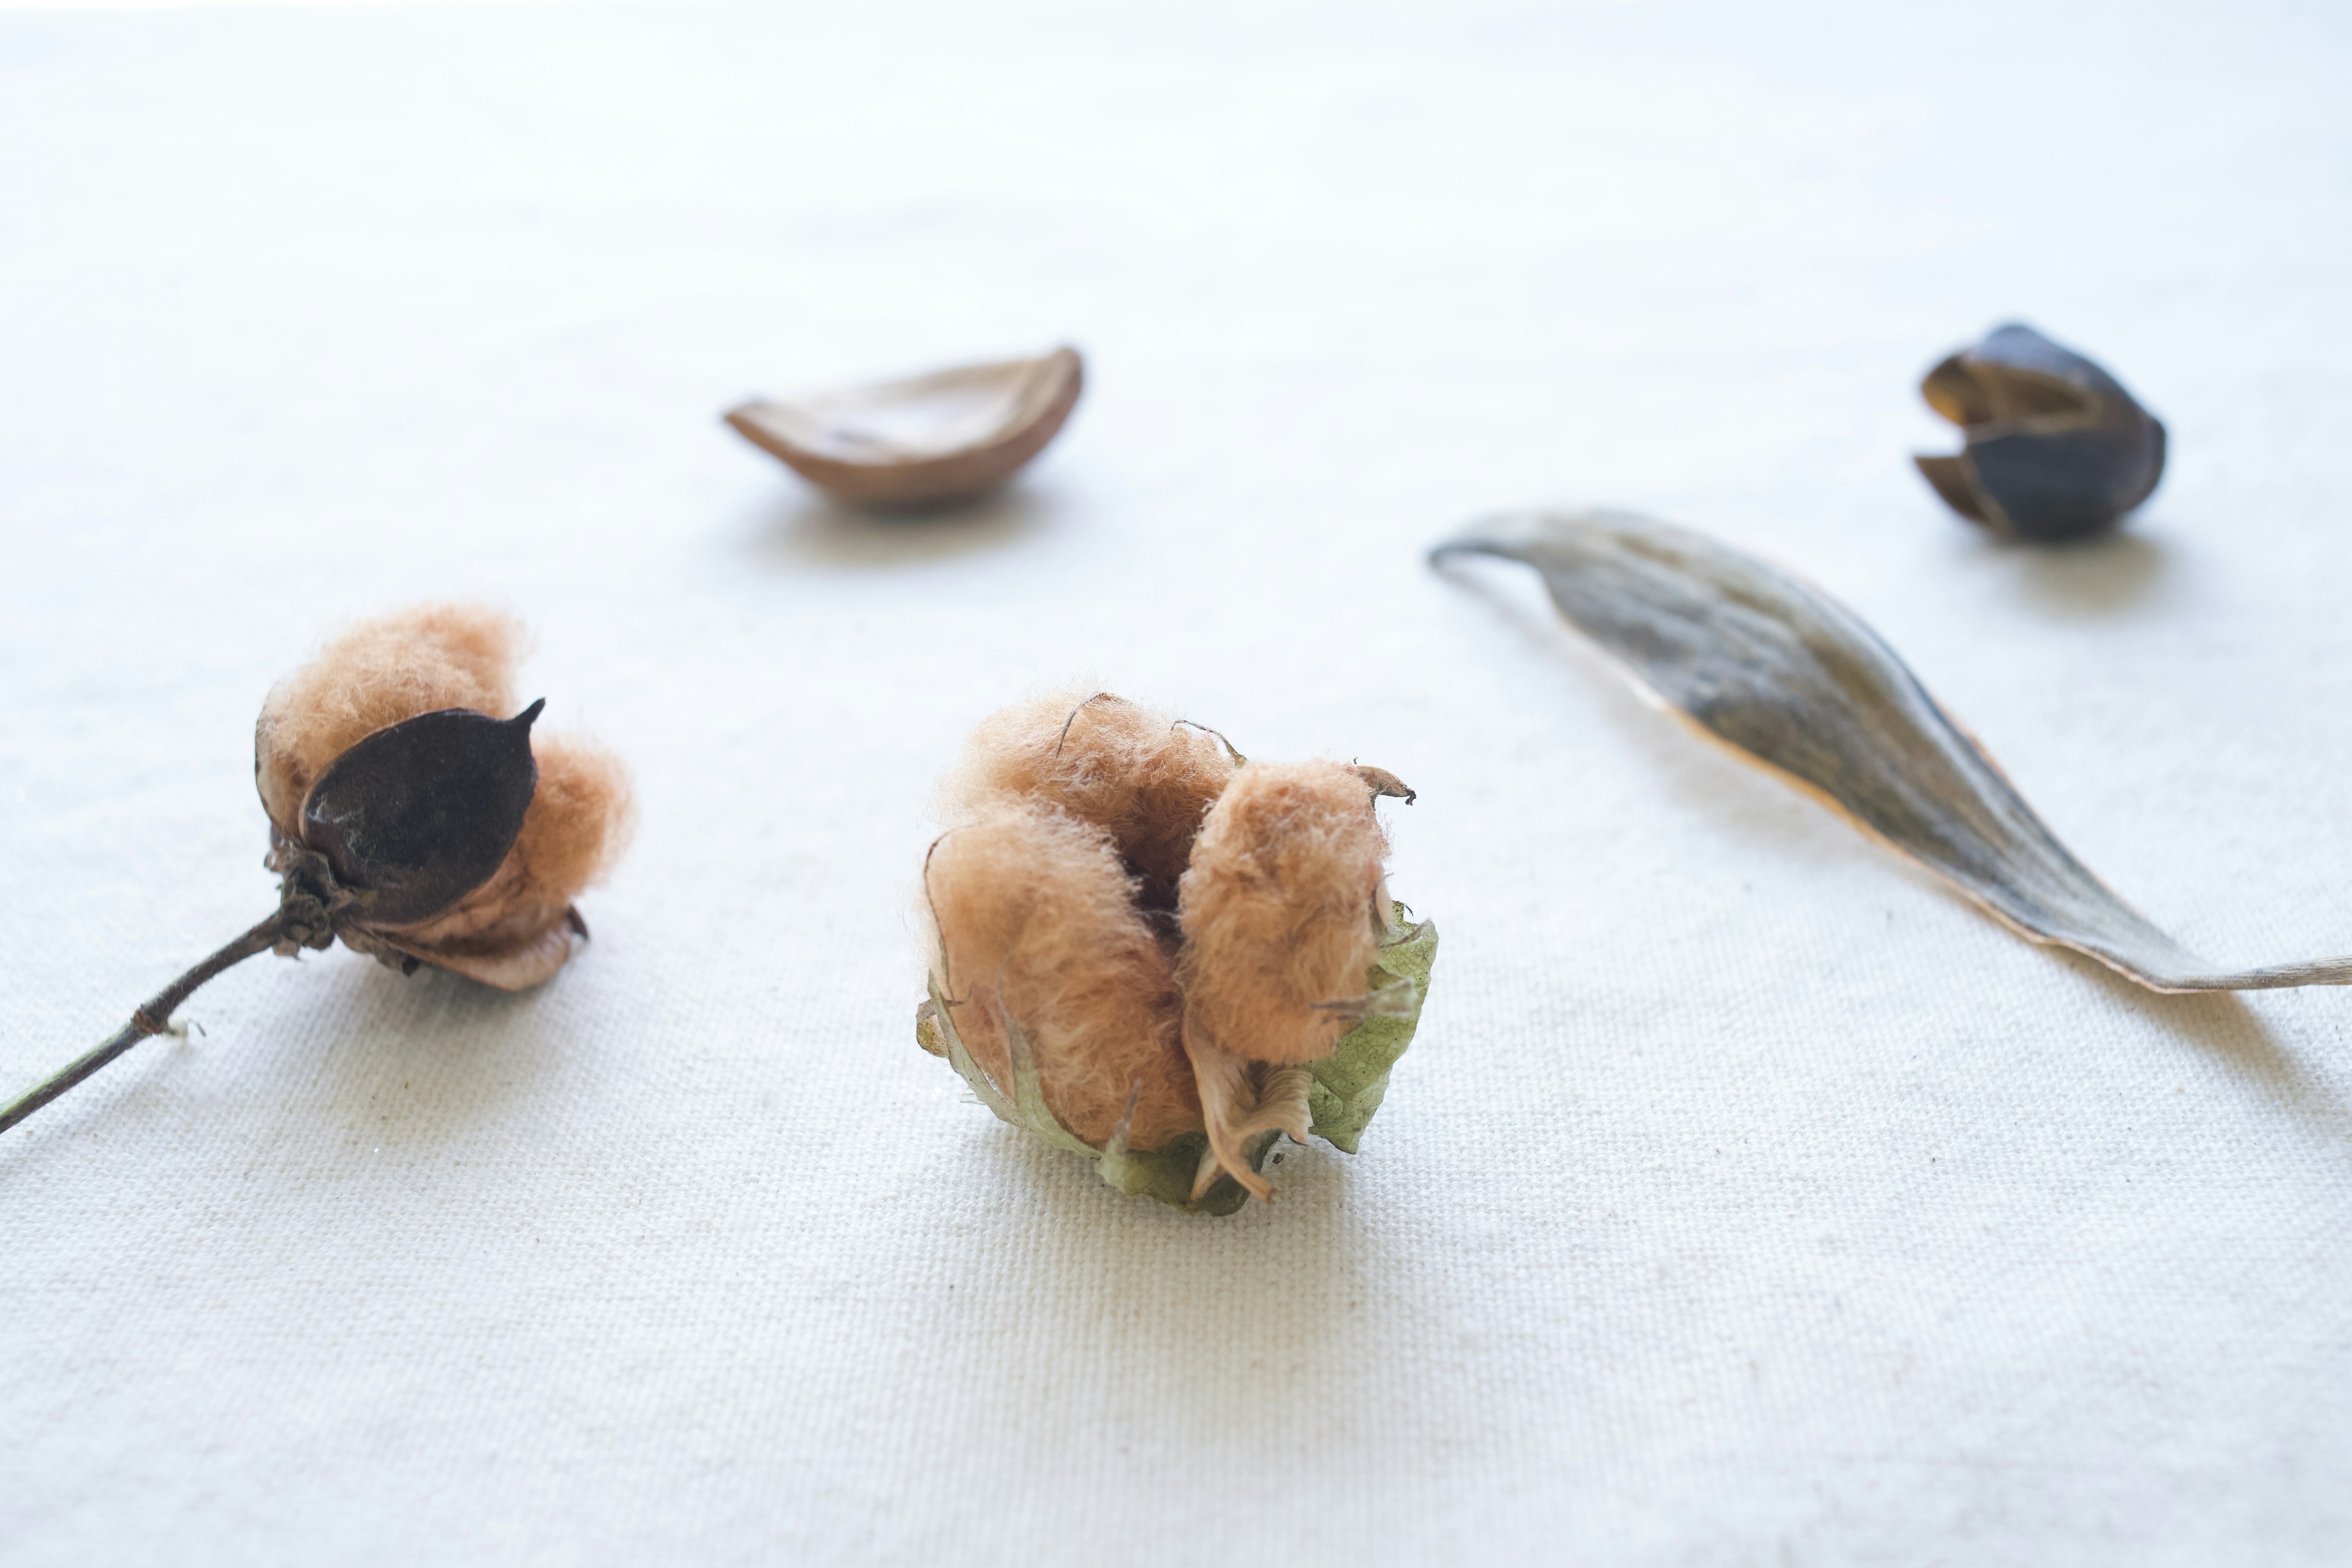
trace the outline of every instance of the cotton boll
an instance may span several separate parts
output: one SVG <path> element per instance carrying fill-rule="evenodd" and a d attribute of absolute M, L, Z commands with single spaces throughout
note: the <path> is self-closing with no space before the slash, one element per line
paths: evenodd
<path fill-rule="evenodd" d="M 1212 731 L 1083 687 L 1000 710 L 979 727 L 940 796 L 949 831 L 934 843 L 924 885 L 937 935 L 930 997 L 917 1010 L 917 1043 L 949 1060 L 994 1113 L 1060 1147 L 1094 1153 L 1102 1180 L 1123 1192 L 1218 1215 L 1274 1191 L 1259 1169 L 1276 1136 L 1324 1137 L 1352 1152 L 1386 1089 L 1388 1070 L 1410 1041 L 1436 938 L 1431 925 L 1392 923 L 1381 870 L 1386 845 L 1371 806 L 1378 795 L 1411 801 L 1413 792 L 1383 770 L 1328 763 L 1250 764 Z M 1020 1043 L 1034 1070 L 1014 1079 Z"/>
<path fill-rule="evenodd" d="M 326 766 L 367 735 L 423 714 L 458 708 L 504 718 L 517 708 L 512 668 L 526 638 L 520 623 L 508 614 L 478 606 L 430 604 L 363 622 L 328 643 L 315 658 L 272 689 L 256 727 L 256 785 L 280 837 L 299 841 L 303 802 Z M 505 990 L 540 984 L 562 967 L 586 935 L 572 901 L 618 858 L 629 836 L 633 812 L 626 772 L 614 755 L 583 742 L 533 734 L 537 783 L 517 839 L 488 880 L 425 922 L 341 932 L 347 944 L 432 963 Z"/>
<path fill-rule="evenodd" d="M 3 1132 L 147 1038 L 171 1031 L 171 1017 L 195 990 L 233 965 L 270 951 L 287 958 L 341 943 L 409 973 L 426 962 L 508 990 L 540 984 L 565 964 L 587 930 L 570 900 L 618 857 L 632 816 L 626 774 L 616 759 L 594 747 L 537 736 L 543 699 L 518 711 L 510 674 L 522 633 L 511 616 L 477 608 L 436 605 L 380 617 L 341 635 L 267 696 L 254 732 L 256 787 L 271 825 L 267 867 L 279 876 L 278 908 L 137 1007 L 112 1038 L 0 1109 Z"/>
<path fill-rule="evenodd" d="M 1382 866 L 1387 847 L 1365 779 L 1348 765 L 1320 760 L 1294 763 L 1255 763 L 1238 771 L 1207 816 L 1181 880 L 1178 910 L 1183 942 L 1177 971 L 1187 1007 L 1186 1037 L 1229 1056 L 1277 1064 L 1304 1063 L 1327 1056 L 1356 1020 L 1346 1005 L 1363 994 L 1382 930 Z"/>
<path fill-rule="evenodd" d="M 927 902 L 938 935 L 934 981 L 951 1008 L 954 1026 L 977 1065 L 1008 1095 L 1014 1087 L 1005 1021 L 1018 1025 L 1029 1042 L 1046 1106 L 1067 1131 L 1098 1148 L 1110 1138 L 1133 1090 L 1137 1097 L 1128 1141 L 1136 1149 L 1153 1150 L 1203 1126 L 1191 1067 L 1177 1039 L 1179 1013 L 1171 959 L 1134 900 L 1134 885 L 1105 829 L 1052 806 L 1000 799 L 936 842 L 924 875 Z"/>
<path fill-rule="evenodd" d="M 1147 909 L 1170 910 L 1202 817 L 1235 771 L 1230 750 L 1213 734 L 1111 694 L 1075 689 L 1002 710 L 979 726 L 942 794 L 950 818 L 981 808 L 992 798 L 1010 795 L 1051 804 L 1108 832 L 1125 866 L 1139 881 L 1138 900 Z"/>

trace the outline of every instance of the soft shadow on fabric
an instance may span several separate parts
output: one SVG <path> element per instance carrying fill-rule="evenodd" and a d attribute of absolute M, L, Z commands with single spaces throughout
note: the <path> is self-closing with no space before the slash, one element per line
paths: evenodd
<path fill-rule="evenodd" d="M 1023 1223 L 1024 1245 L 993 1252 L 988 1265 L 999 1277 L 976 1287 L 1027 1304 L 1032 1333 L 1079 1363 L 1126 1368 L 1128 1382 L 1160 1383 L 1149 1373 L 1169 1373 L 1190 1397 L 1153 1418 L 1195 1424 L 1194 1439 L 1213 1444 L 1346 1375 L 1360 1355 L 1333 1315 L 1370 1293 L 1363 1275 L 1400 1264 L 1387 1237 L 1348 1198 L 1352 1156 L 1321 1144 L 1281 1143 L 1282 1164 L 1267 1166 L 1277 1197 L 1223 1217 L 1184 1212 L 1110 1189 L 1084 1161 L 998 1125 L 974 1136 L 968 1157 L 992 1164 Z"/>
<path fill-rule="evenodd" d="M 2046 950 L 2087 976 L 2120 1008 L 2142 1019 L 2164 1036 L 2185 1043 L 2223 1063 L 2257 1088 L 2306 1130 L 2330 1142 L 2352 1148 L 2352 1110 L 2277 1042 L 2246 993 L 2163 994 L 2148 991 L 2087 956 L 2054 946 Z"/>
<path fill-rule="evenodd" d="M 876 571 L 941 562 L 1010 548 L 1045 531 L 1058 508 L 1051 490 L 1017 481 L 974 498 L 913 508 L 875 509 L 851 507 L 804 489 L 782 498 L 763 511 L 749 542 L 751 552 L 770 565 L 847 571 Z"/>
<path fill-rule="evenodd" d="M 314 1143 L 321 1131 L 341 1131 L 355 1141 L 412 1149 L 469 1142 L 535 1091 L 536 1081 L 567 1055 L 563 1028 L 534 1018 L 542 992 L 505 993 L 429 967 L 404 978 L 369 960 L 340 952 L 299 960 L 312 973 L 297 1001 L 279 1012 L 253 1014 L 240 1029 L 207 1024 L 201 994 L 176 1020 L 188 1031 L 144 1041 L 96 1082 L 109 1091 L 69 1097 L 41 1120 L 0 1140 L 0 1174 L 39 1168 L 49 1153 L 70 1153 L 86 1134 L 130 1142 L 202 1121 L 223 1091 L 218 1077 L 189 1073 L 199 1052 L 234 1056 L 236 1090 L 254 1102 L 253 1119 L 281 1121 L 286 1134 Z"/>
<path fill-rule="evenodd" d="M 2008 574 L 2025 604 L 2071 618 L 2088 619 L 2117 615 L 2140 605 L 2159 591 L 2168 563 L 2166 550 L 2158 541 L 2131 531 L 2128 523 L 2124 531 L 2074 543 L 2038 544 L 1985 540 L 1970 556 L 1975 563 Z"/>
<path fill-rule="evenodd" d="M 509 994 L 430 968 L 404 977 L 370 962 L 341 964 L 320 1006 L 330 1021 L 316 1061 L 304 1073 L 311 1088 L 288 1113 L 313 1116 L 329 1124 L 364 1130 L 379 1141 L 414 1147 L 470 1141 L 534 1092 L 543 1076 L 577 1054 L 566 1047 L 567 1029 L 547 1018 L 547 987 Z M 320 1030 L 302 1031 L 315 1040 Z"/>

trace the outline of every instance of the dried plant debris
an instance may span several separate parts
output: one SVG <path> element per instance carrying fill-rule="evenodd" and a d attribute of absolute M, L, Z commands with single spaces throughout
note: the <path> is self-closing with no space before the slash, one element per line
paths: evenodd
<path fill-rule="evenodd" d="M 1111 1186 L 1222 1215 L 1273 1192 L 1262 1170 L 1278 1136 L 1318 1136 L 1353 1152 L 1415 1027 L 1435 951 L 1436 931 L 1388 897 L 1377 798 L 1413 795 L 1386 771 L 1332 762 L 1252 763 L 1216 732 L 1103 693 L 1074 692 L 1003 710 L 980 726 L 942 794 L 948 830 L 933 844 L 923 870 L 923 907 L 934 936 L 929 998 L 918 1011 L 918 1042 L 950 1061 L 998 1116 L 1090 1160 Z"/>
<path fill-rule="evenodd" d="M 170 1016 L 201 984 L 264 950 L 288 956 L 337 942 L 408 973 L 428 963 L 505 990 L 525 989 L 552 976 L 587 937 L 572 900 L 618 857 L 629 831 L 627 776 L 615 758 L 595 747 L 534 732 L 543 700 L 516 710 L 512 672 L 522 633 L 511 618 L 464 606 L 427 606 L 362 624 L 341 637 L 269 694 L 255 730 L 256 782 L 272 837 L 266 865 L 280 876 L 280 903 L 274 912 L 144 1005 L 117 1035 L 0 1112 L 3 1131 L 147 1037 L 168 1031 Z"/>
<path fill-rule="evenodd" d="M 2166 458 L 2166 428 L 2102 367 L 2021 323 L 1999 327 L 1979 344 L 1951 354 L 1928 373 L 1920 388 L 1931 408 L 1963 429 L 1966 446 L 1958 455 L 1915 457 L 1919 471 L 1952 510 L 2005 537 L 2039 542 L 2075 541 L 2106 531 L 2148 497 L 2160 480 Z"/>
<path fill-rule="evenodd" d="M 1610 656 L 1643 691 L 1713 738 L 1818 795 L 1873 837 L 1946 879 L 2028 940 L 2074 948 L 2156 992 L 2186 992 L 2352 984 L 2352 957 L 2228 971 L 2189 951 L 2124 903 L 2060 843 L 1982 750 L 1947 714 L 1868 625 L 1818 589 L 1700 534 L 1619 511 L 1568 515 L 1531 512 L 1490 519 L 1436 549 L 1433 560 L 1483 553 L 1535 566 L 1562 616 Z"/>
<path fill-rule="evenodd" d="M 1066 346 L 1036 358 L 961 366 L 906 379 L 809 395 L 787 401 L 752 400 L 725 415 L 731 427 L 832 496 L 852 504 L 884 507 L 928 504 L 971 496 L 1003 482 L 1034 458 L 1057 435 L 1080 396 L 1084 377 L 1079 353 Z"/>

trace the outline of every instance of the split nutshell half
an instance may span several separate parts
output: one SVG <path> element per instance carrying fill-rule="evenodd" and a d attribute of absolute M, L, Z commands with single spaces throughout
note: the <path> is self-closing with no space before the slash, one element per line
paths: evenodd
<path fill-rule="evenodd" d="M 1254 763 L 1212 731 L 1105 693 L 1071 692 L 1003 710 L 978 728 L 942 794 L 947 826 L 922 868 L 923 910 L 934 937 L 929 998 L 918 1010 L 917 1041 L 950 1062 L 996 1115 L 1095 1163 L 1103 1180 L 1122 1191 L 1222 1215 L 1273 1192 L 1262 1171 L 1280 1133 L 1356 1150 L 1416 1026 L 1436 946 L 1436 929 L 1389 898 L 1377 798 L 1414 796 L 1386 771 L 1328 761 Z"/>
<path fill-rule="evenodd" d="M 1916 455 L 1913 461 L 1940 498 L 1955 511 L 2006 538 L 2053 542 L 2091 537 L 2114 527 L 2154 491 L 2163 474 L 2167 444 L 2165 427 L 2100 365 L 2022 324 L 2010 323 L 1940 362 L 1923 380 L 1920 393 L 1936 412 L 1962 428 L 1965 447 L 1958 455 Z"/>
<path fill-rule="evenodd" d="M 855 505 L 880 507 L 915 506 L 974 496 L 1004 481 L 1040 453 L 1060 431 L 1079 398 L 1085 378 L 1078 351 L 1064 345 L 1042 356 L 960 366 L 904 379 L 814 393 L 786 400 L 752 399 L 728 412 L 728 425 L 831 496 Z"/>
<path fill-rule="evenodd" d="M 587 938 L 573 900 L 619 856 L 631 819 L 627 776 L 616 759 L 593 745 L 535 733 L 543 699 L 517 710 L 512 670 L 523 633 L 512 617 L 468 606 L 430 605 L 354 626 L 269 693 L 255 731 L 255 784 L 271 826 L 267 866 L 281 879 L 278 909 L 139 1008 L 121 1032 L 0 1111 L 4 1131 L 147 1037 L 168 1031 L 171 1016 L 200 984 L 264 950 L 286 956 L 341 942 L 407 973 L 430 964 L 503 990 L 525 989 L 552 977 Z"/>

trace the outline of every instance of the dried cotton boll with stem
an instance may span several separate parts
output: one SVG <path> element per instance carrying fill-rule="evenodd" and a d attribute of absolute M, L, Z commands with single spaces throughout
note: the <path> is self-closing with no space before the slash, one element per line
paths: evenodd
<path fill-rule="evenodd" d="M 1318 1136 L 1353 1152 L 1414 1029 L 1437 940 L 1430 922 L 1410 923 L 1387 898 L 1377 796 L 1414 797 L 1383 770 L 1331 763 L 1253 763 L 1213 731 L 1104 693 L 1076 689 L 1001 710 L 979 726 L 941 794 L 949 825 L 926 862 L 924 900 L 935 937 L 929 999 L 918 1013 L 918 1041 L 950 1062 L 997 1115 L 1095 1162 L 1103 1179 L 1124 1191 L 1222 1214 L 1273 1191 L 1259 1171 L 1276 1135 Z"/>
<path fill-rule="evenodd" d="M 432 605 L 360 624 L 271 691 L 255 729 L 256 786 L 271 826 L 268 867 L 280 875 L 279 908 L 142 1006 L 117 1035 L 0 1111 L 3 1131 L 151 1036 L 168 1031 L 170 1016 L 195 989 L 230 966 L 266 950 L 286 957 L 337 941 L 409 973 L 427 963 L 509 991 L 542 983 L 563 965 L 588 933 L 572 900 L 616 859 L 627 838 L 632 812 L 625 772 L 612 755 L 583 742 L 533 737 L 543 700 L 514 713 L 512 668 L 523 637 L 513 618 L 479 608 Z"/>

